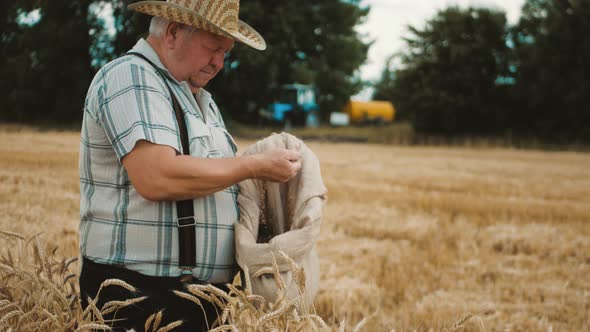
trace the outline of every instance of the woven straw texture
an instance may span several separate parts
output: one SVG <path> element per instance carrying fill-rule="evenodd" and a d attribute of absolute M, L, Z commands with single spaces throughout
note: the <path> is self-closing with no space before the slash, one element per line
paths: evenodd
<path fill-rule="evenodd" d="M 157 16 L 164 17 L 170 20 L 192 26 L 219 35 L 230 38 L 254 48 L 260 50 L 266 49 L 266 43 L 260 34 L 246 23 L 238 19 L 239 9 L 239 0 L 169 0 L 167 1 L 142 1 L 129 5 L 129 9 L 143 13 L 152 16 Z"/>

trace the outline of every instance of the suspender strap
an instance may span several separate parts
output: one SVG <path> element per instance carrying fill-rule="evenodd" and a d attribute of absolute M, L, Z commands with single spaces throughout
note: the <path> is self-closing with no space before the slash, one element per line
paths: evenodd
<path fill-rule="evenodd" d="M 192 276 L 192 270 L 196 265 L 196 257 L 195 228 L 196 220 L 194 216 L 193 204 L 193 200 L 184 200 L 182 201 L 176 201 L 179 250 L 179 265 L 183 275 L 188 277 Z M 185 119 L 179 103 L 177 99 L 165 78 L 155 64 L 142 54 L 134 52 L 128 52 L 127 55 L 133 55 L 141 58 L 150 64 L 162 76 L 170 94 L 180 134 L 182 149 L 182 154 L 186 155 L 190 155 L 189 140 Z"/>

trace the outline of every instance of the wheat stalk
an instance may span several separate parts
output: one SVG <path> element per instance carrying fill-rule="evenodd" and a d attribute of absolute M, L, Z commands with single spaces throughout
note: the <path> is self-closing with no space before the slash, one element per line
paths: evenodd
<path fill-rule="evenodd" d="M 122 301 L 117 300 L 111 301 L 108 302 L 104 304 L 101 310 L 101 315 L 105 316 L 120 309 L 137 303 L 143 301 L 148 297 L 146 296 L 141 296 L 143 297 L 139 297 Z"/>
<path fill-rule="evenodd" d="M 463 327 L 465 323 L 472 319 L 476 319 L 478 321 L 481 331 L 485 332 L 485 327 L 483 321 L 479 316 L 475 316 L 470 313 L 468 313 L 465 315 L 457 321 L 450 327 L 448 329 L 444 329 L 444 332 L 453 332 L 457 331 Z"/>
<path fill-rule="evenodd" d="M 276 258 L 273 252 L 273 259 L 272 266 L 274 278 L 277 288 L 280 294 L 283 294 L 286 287 L 286 286 L 283 279 L 280 274 L 280 272 Z"/>
<path fill-rule="evenodd" d="M 116 286 L 121 287 L 130 291 L 131 292 L 136 293 L 137 289 L 133 286 L 122 280 L 118 279 L 108 279 L 104 281 L 101 284 L 97 293 L 97 297 L 99 295 L 102 289 L 111 286 Z"/>
<path fill-rule="evenodd" d="M 200 300 L 195 296 L 194 295 L 179 291 L 174 290 L 173 293 L 180 297 L 190 301 L 198 305 L 198 306 L 202 307 L 202 304 Z"/>
<path fill-rule="evenodd" d="M 203 299 L 209 302 L 213 302 L 213 298 L 200 289 L 201 288 L 195 287 L 196 285 L 191 284 L 186 286 L 187 290 L 198 297 Z"/>
<path fill-rule="evenodd" d="M 274 270 L 273 267 L 263 267 L 256 271 L 252 276 L 252 277 L 257 278 L 262 277 L 260 276 L 265 275 L 269 274 L 272 275 L 274 274 Z"/>
<path fill-rule="evenodd" d="M 264 325 L 271 320 L 282 315 L 287 312 L 291 309 L 295 307 L 299 299 L 293 299 L 286 304 L 284 305 L 280 308 L 274 311 L 268 313 L 259 318 L 257 322 L 258 325 Z"/>
<path fill-rule="evenodd" d="M 225 292 L 214 286 L 209 284 L 202 285 L 198 284 L 192 284 L 194 285 L 190 285 L 192 289 L 197 289 L 202 291 L 206 291 L 220 298 L 224 298 L 225 300 L 229 301 L 230 299 L 229 295 Z"/>
<path fill-rule="evenodd" d="M 158 312 L 155 317 L 152 329 L 154 331 L 159 327 L 163 317 L 163 310 L 162 310 Z"/>
<path fill-rule="evenodd" d="M 111 330 L 109 324 L 113 321 L 104 319 L 123 307 L 128 307 L 145 300 L 145 296 L 131 298 L 126 300 L 115 300 L 104 303 L 100 309 L 97 305 L 102 291 L 108 287 L 120 287 L 135 295 L 138 290 L 134 286 L 120 279 L 108 279 L 101 284 L 95 298 L 87 298 L 88 306 L 82 311 L 77 300 L 79 296 L 75 287 L 76 275 L 69 272 L 70 267 L 76 262 L 76 258 L 64 259 L 55 259 L 56 247 L 45 251 L 37 234 L 24 240 L 17 236 L 10 237 L 20 241 L 19 250 L 24 250 L 18 255 L 5 254 L 0 261 L 0 271 L 3 277 L 3 282 L 9 282 L 19 290 L 19 303 L 8 298 L 0 300 L 0 329 L 8 329 L 45 331 L 62 330 L 66 331 Z M 186 292 L 174 291 L 176 295 L 198 305 L 207 320 L 202 301 L 207 301 L 219 308 L 220 316 L 216 322 L 213 331 L 302 330 L 316 331 L 327 327 L 323 320 L 318 316 L 305 311 L 300 314 L 297 308 L 302 305 L 301 291 L 299 297 L 290 300 L 286 294 L 287 288 L 280 272 L 277 260 L 273 256 L 273 266 L 261 272 L 272 275 L 277 286 L 277 295 L 274 303 L 268 303 L 262 296 L 252 293 L 250 276 L 247 272 L 243 281 L 236 278 L 236 284 L 228 284 L 228 292 L 224 291 L 211 285 L 186 285 Z M 144 323 L 145 331 L 171 331 L 181 325 L 182 321 L 176 321 L 162 327 L 164 312 L 160 311 L 149 316 Z M 279 252 L 280 257 L 288 262 L 290 270 L 298 287 L 303 288 L 305 277 L 301 268 L 285 254 Z M 33 253 L 29 257 L 19 256 L 29 250 Z M 27 304 L 21 308 L 18 303 Z M 43 301 L 36 301 L 36 299 L 48 299 Z M 27 265 L 30 260 L 33 264 Z"/>
<path fill-rule="evenodd" d="M 301 316 L 301 320 L 311 322 L 312 325 L 317 325 L 321 329 L 328 329 L 329 327 L 321 317 L 315 314 L 307 314 Z M 345 325 L 345 321 L 344 323 L 341 322 L 341 324 L 340 328 L 343 329 Z"/>
<path fill-rule="evenodd" d="M 147 331 L 145 332 L 150 331 L 150 327 L 156 315 L 156 313 L 155 313 L 151 315 L 146 319 L 146 320 L 144 324 L 144 330 Z"/>
<path fill-rule="evenodd" d="M 217 327 L 209 331 L 210 332 L 218 332 L 229 331 L 238 332 L 238 331 L 234 325 L 223 325 L 218 327 Z"/>
<path fill-rule="evenodd" d="M 98 319 L 100 324 L 104 324 L 104 320 L 96 304 L 97 300 L 88 297 L 87 300 L 88 305 L 81 315 L 81 319 L 86 320 L 93 320 L 93 318 Z"/>
<path fill-rule="evenodd" d="M 14 310 L 9 312 L 4 315 L 0 320 L 0 326 L 4 326 L 3 325 L 8 323 L 9 320 L 19 315 L 23 315 L 25 313 L 20 309 L 16 309 Z"/>
<path fill-rule="evenodd" d="M 297 263 L 290 257 L 282 251 L 279 251 L 279 253 L 288 263 L 294 279 L 295 280 L 298 287 L 300 293 L 302 294 L 305 292 L 306 282 L 306 276 L 303 268 L 299 267 Z"/>
<path fill-rule="evenodd" d="M 177 320 L 157 330 L 157 332 L 166 332 L 171 331 L 177 327 L 181 326 L 183 323 L 182 321 L 178 320 Z"/>
<path fill-rule="evenodd" d="M 112 329 L 108 325 L 92 323 L 88 323 L 82 325 L 74 331 L 76 332 L 101 330 L 102 331 L 111 331 Z"/>
<path fill-rule="evenodd" d="M 20 240 L 25 241 L 25 237 L 17 233 L 12 232 L 3 230 L 0 230 L 0 234 L 5 236 L 6 237 L 10 239 L 14 239 L 15 238 Z"/>

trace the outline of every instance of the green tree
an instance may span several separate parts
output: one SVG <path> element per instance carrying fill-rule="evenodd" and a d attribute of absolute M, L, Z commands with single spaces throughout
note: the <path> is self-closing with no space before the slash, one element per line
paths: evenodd
<path fill-rule="evenodd" d="M 329 111 L 341 109 L 349 97 L 362 89 L 362 83 L 355 71 L 365 61 L 369 45 L 361 41 L 354 29 L 368 13 L 369 8 L 361 8 L 359 0 L 319 0 L 311 3 L 300 0 L 286 1 L 253 0 L 240 2 L 240 18 L 254 27 L 263 35 L 269 47 L 263 52 L 252 50 L 247 47 L 238 45 L 226 58 L 224 70 L 206 87 L 213 93 L 222 110 L 233 118 L 245 122 L 255 122 L 258 116 L 257 112 L 278 97 L 280 85 L 294 83 L 311 84 L 316 87 L 320 109 L 327 115 Z M 135 0 L 110 0 L 113 10 L 116 32 L 110 49 L 103 48 L 101 54 L 102 63 L 122 54 L 130 49 L 140 37 L 145 37 L 151 17 L 127 10 L 127 5 Z"/>
<path fill-rule="evenodd" d="M 84 96 L 96 68 L 130 49 L 139 37 L 146 35 L 150 16 L 129 11 L 126 7 L 133 0 L 85 0 L 77 1 L 55 0 L 24 0 L 19 2 L 3 2 L 0 6 L 3 16 L 0 20 L 3 56 L 0 62 L 0 71 L 3 75 L 3 83 L 0 119 L 15 121 L 36 121 L 75 122 L 80 119 Z M 361 8 L 358 0 L 320 0 L 311 4 L 302 0 L 286 1 L 253 0 L 241 2 L 241 18 L 255 27 L 264 35 L 268 43 L 268 51 L 258 52 L 239 45 L 226 59 L 226 67 L 209 88 L 216 96 L 223 110 L 240 120 L 255 122 L 257 109 L 265 106 L 275 98 L 281 85 L 295 82 L 315 85 L 318 91 L 318 100 L 322 109 L 328 111 L 340 109 L 351 95 L 360 90 L 362 82 L 354 72 L 365 61 L 368 45 L 361 41 L 354 28 L 368 14 L 368 8 Z M 116 35 L 104 30 L 104 24 L 96 16 L 99 6 L 112 4 Z M 42 17 L 36 24 L 28 25 L 19 24 L 17 16 L 38 8 Z"/>
<path fill-rule="evenodd" d="M 8 1 L 2 1 L 0 5 L 0 77 L 3 77 L 0 81 L 0 120 L 7 120 L 14 121 L 18 120 L 20 113 L 17 108 L 20 92 L 17 88 L 17 84 L 21 79 L 20 69 L 23 68 L 23 64 L 28 62 L 27 56 L 21 50 L 22 39 L 27 29 L 27 26 L 19 23 L 19 17 L 28 12 L 32 11 L 33 7 L 32 1 L 24 1 L 19 3 Z"/>
<path fill-rule="evenodd" d="M 507 31 L 505 14 L 494 10 L 479 8 L 460 9 L 455 7 L 451 7 L 437 13 L 434 18 L 428 21 L 423 29 L 409 27 L 410 36 L 406 39 L 406 50 L 400 54 L 401 68 L 393 71 L 391 61 L 383 72 L 381 81 L 376 84 L 375 97 L 389 99 L 395 104 L 400 118 L 410 120 L 418 131 L 450 135 L 455 134 L 476 134 L 497 132 L 506 121 L 509 100 L 507 96 L 511 80 L 508 62 L 509 50 L 506 44 Z"/>
<path fill-rule="evenodd" d="M 113 55 L 118 56 L 130 50 L 135 44 L 139 38 L 147 37 L 147 34 L 151 17 L 147 15 L 133 11 L 127 9 L 127 6 L 132 3 L 137 2 L 137 0 L 111 0 L 110 3 L 112 4 L 114 21 L 115 35 L 112 41 Z"/>
<path fill-rule="evenodd" d="M 216 96 L 223 109 L 234 118 L 244 122 L 254 122 L 257 118 L 257 111 L 272 102 L 278 95 L 280 85 L 294 83 L 313 84 L 316 88 L 321 111 L 325 117 L 333 110 L 340 110 L 350 97 L 362 88 L 362 83 L 355 72 L 365 60 L 369 45 L 361 41 L 354 29 L 368 13 L 369 8 L 361 8 L 358 0 L 347 1 L 333 0 L 320 0 L 310 3 L 302 0 L 280 1 L 259 0 L 241 2 L 240 17 L 261 32 L 268 44 L 268 50 L 260 52 L 241 46 L 236 47 L 227 58 L 225 68 L 211 84 L 210 89 Z"/>
<path fill-rule="evenodd" d="M 519 111 L 514 120 L 523 132 L 555 141 L 581 141 L 590 142 L 590 84 L 589 76 L 590 66 L 590 2 L 583 0 L 528 0 L 523 7 L 523 14 L 518 24 L 513 30 L 513 38 L 515 45 L 516 84 L 513 94 L 519 102 Z"/>
<path fill-rule="evenodd" d="M 0 98 L 2 105 L 1 119 L 10 121 L 33 122 L 75 123 L 81 119 L 85 94 L 93 73 L 91 65 L 90 47 L 93 42 L 89 32 L 98 23 L 90 11 L 91 0 L 70 1 L 66 0 L 20 1 L 11 5 L 1 4 L 8 20 L 1 37 L 9 42 L 3 48 L 4 53 L 0 65 L 0 70 L 3 75 L 3 82 L 9 86 L 0 92 Z M 19 16 L 37 8 L 41 19 L 36 23 L 24 24 L 18 20 Z"/>
<path fill-rule="evenodd" d="M 233 118 L 242 122 L 257 122 L 258 110 L 265 107 L 279 96 L 280 85 L 293 83 L 312 84 L 317 88 L 318 103 L 325 117 L 331 111 L 341 109 L 349 97 L 362 89 L 362 82 L 356 73 L 357 68 L 365 61 L 369 45 L 361 40 L 354 29 L 368 13 L 369 9 L 360 7 L 360 0 L 319 0 L 311 3 L 300 0 L 286 1 L 253 0 L 240 2 L 240 19 L 251 25 L 263 35 L 268 45 L 267 50 L 260 52 L 238 44 L 226 58 L 224 69 L 206 88 L 213 93 L 221 109 Z M 140 36 L 144 36 L 149 24 L 149 16 L 132 13 L 125 9 L 130 0 L 113 0 L 116 30 L 114 54 L 118 55 L 128 50 Z"/>

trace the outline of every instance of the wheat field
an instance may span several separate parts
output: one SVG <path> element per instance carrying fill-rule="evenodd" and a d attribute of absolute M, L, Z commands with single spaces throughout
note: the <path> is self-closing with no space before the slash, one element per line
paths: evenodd
<path fill-rule="evenodd" d="M 308 142 L 321 161 L 323 177 L 329 192 L 319 244 L 321 263 L 321 287 L 315 302 L 316 311 L 328 325 L 352 330 L 356 325 L 363 331 L 436 331 L 450 329 L 462 318 L 470 318 L 456 328 L 469 331 L 590 331 L 590 154 L 569 152 L 548 152 L 496 149 L 424 147 Z M 65 257 L 77 256 L 77 234 L 79 199 L 77 163 L 79 133 L 46 131 L 4 126 L 0 128 L 0 230 L 28 236 L 40 232 L 49 249 L 58 246 L 56 254 Z M 11 251 L 8 243 L 0 238 L 1 251 Z M 237 140 L 242 149 L 254 142 Z"/>

